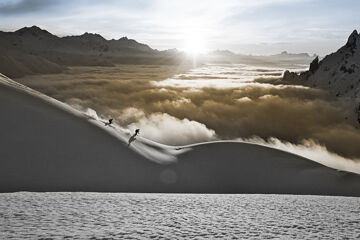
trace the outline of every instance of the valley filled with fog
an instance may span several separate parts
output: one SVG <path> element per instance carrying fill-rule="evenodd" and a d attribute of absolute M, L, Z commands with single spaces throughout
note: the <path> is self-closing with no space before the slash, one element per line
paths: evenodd
<path fill-rule="evenodd" d="M 360 140 L 360 134 L 356 117 L 349 102 L 333 97 L 324 91 L 306 86 L 283 84 L 280 79 L 285 70 L 300 72 L 307 69 L 307 65 L 303 64 L 261 66 L 261 65 L 213 63 L 195 66 L 183 65 L 117 65 L 113 67 L 71 67 L 59 74 L 32 75 L 16 79 L 17 81 L 66 103 L 82 111 L 92 109 L 103 118 L 113 118 L 116 123 L 125 128 L 132 130 L 140 127 L 142 136 L 168 145 L 182 145 L 215 140 L 237 140 L 258 143 L 296 153 L 321 162 L 322 159 L 343 160 L 356 160 L 360 158 L 360 151 L 357 144 Z"/>

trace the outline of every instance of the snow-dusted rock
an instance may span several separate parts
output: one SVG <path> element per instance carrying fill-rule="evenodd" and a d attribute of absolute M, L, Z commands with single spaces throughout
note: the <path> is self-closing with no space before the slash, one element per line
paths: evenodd
<path fill-rule="evenodd" d="M 336 96 L 350 98 L 354 100 L 354 102 L 359 102 L 360 96 L 360 36 L 356 30 L 354 30 L 348 39 L 347 43 L 336 52 L 328 55 L 320 61 L 316 58 L 310 65 L 309 71 L 304 72 L 300 74 L 296 74 L 288 72 L 284 72 L 284 80 L 289 82 L 300 83 L 308 86 L 320 88 L 327 90 Z"/>

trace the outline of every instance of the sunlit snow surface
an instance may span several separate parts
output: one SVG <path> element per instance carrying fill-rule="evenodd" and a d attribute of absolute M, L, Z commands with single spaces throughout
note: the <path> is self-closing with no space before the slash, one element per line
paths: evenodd
<path fill-rule="evenodd" d="M 213 239 L 218 238 L 233 239 L 265 239 L 270 238 L 293 239 L 360 239 L 360 198 L 344 197 L 275 195 L 237 195 L 195 194 L 153 194 L 109 193 L 33 193 L 21 192 L 0 194 L 0 239 L 120 239 L 185 239 Z"/>

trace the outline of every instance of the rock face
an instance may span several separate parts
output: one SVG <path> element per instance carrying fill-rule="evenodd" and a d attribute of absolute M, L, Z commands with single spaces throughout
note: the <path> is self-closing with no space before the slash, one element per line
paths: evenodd
<path fill-rule="evenodd" d="M 354 48 L 356 47 L 357 42 L 359 42 L 358 38 L 359 34 L 358 34 L 357 30 L 354 30 L 351 35 L 350 35 L 346 44 L 347 47 Z"/>
<path fill-rule="evenodd" d="M 307 85 L 308 86 L 320 88 L 327 90 L 336 96 L 350 98 L 354 100 L 354 102 L 359 102 L 360 94 L 360 36 L 356 30 L 354 30 L 348 39 L 347 43 L 336 52 L 328 55 L 320 61 L 316 57 L 310 65 L 309 71 L 304 72 L 300 74 L 285 72 L 283 79 L 284 81 Z"/>
<path fill-rule="evenodd" d="M 20 77 L 28 74 L 39 73 L 54 73 L 62 71 L 68 66 L 110 66 L 121 63 L 130 64 L 171 64 L 176 62 L 176 55 L 168 52 L 164 52 L 155 50 L 146 45 L 125 37 L 115 40 L 106 40 L 100 34 L 85 33 L 79 36 L 58 37 L 36 26 L 19 29 L 14 32 L 0 32 L 0 72 L 11 77 Z"/>
<path fill-rule="evenodd" d="M 311 73 L 315 73 L 316 71 L 319 67 L 319 60 L 318 55 L 310 64 L 309 70 Z"/>

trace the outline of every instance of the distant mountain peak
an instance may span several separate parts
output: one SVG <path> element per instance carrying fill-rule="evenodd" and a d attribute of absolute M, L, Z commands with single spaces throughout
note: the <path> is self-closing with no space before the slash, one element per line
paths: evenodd
<path fill-rule="evenodd" d="M 146 46 L 145 45 L 145 44 L 140 43 L 133 39 L 129 39 L 129 38 L 125 36 L 125 37 L 118 38 L 120 39 L 117 41 L 128 44 L 137 44 Z"/>
<path fill-rule="evenodd" d="M 45 30 L 44 30 L 37 26 L 33 25 L 32 27 L 25 27 L 20 29 L 14 32 L 16 33 L 20 34 L 18 35 L 30 34 L 34 36 L 43 35 L 52 35 L 52 34 Z"/>
<path fill-rule="evenodd" d="M 360 36 L 357 31 L 358 30 L 354 30 L 349 37 L 347 42 L 346 45 L 348 47 L 355 47 L 360 40 Z"/>
<path fill-rule="evenodd" d="M 309 57 L 311 56 L 307 53 L 291 53 L 290 51 L 290 53 L 287 51 L 283 51 L 279 54 L 275 54 L 275 55 L 286 56 L 300 56 L 305 57 Z"/>
<path fill-rule="evenodd" d="M 35 25 L 34 25 L 30 27 L 27 27 L 32 30 L 42 31 L 44 30 L 39 27 Z M 25 26 L 25 28 L 26 28 L 26 27 Z"/>
<path fill-rule="evenodd" d="M 85 32 L 84 34 L 80 35 L 80 37 L 88 38 L 92 38 L 105 40 L 105 38 L 103 38 L 100 34 L 92 33 Z"/>
<path fill-rule="evenodd" d="M 211 54 L 216 55 L 228 56 L 232 56 L 237 55 L 229 50 L 214 50 L 216 51 L 212 51 Z"/>

